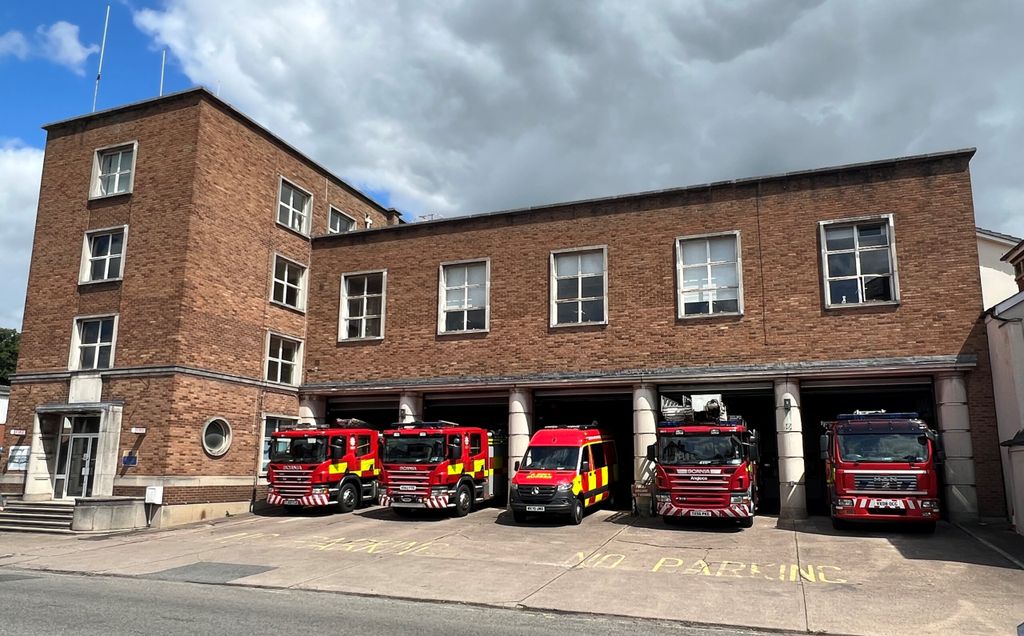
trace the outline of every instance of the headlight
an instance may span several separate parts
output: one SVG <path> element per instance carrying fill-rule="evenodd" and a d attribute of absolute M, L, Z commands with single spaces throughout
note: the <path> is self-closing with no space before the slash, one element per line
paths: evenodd
<path fill-rule="evenodd" d="M 328 492 L 328 488 L 326 487 L 320 486 L 318 487 L 313 487 L 312 489 L 312 493 L 315 494 L 324 494 Z"/>
<path fill-rule="evenodd" d="M 656 500 L 660 502 L 670 502 L 671 498 L 672 497 L 668 494 L 662 494 L 660 493 L 656 495 Z"/>
<path fill-rule="evenodd" d="M 738 504 L 743 503 L 749 500 L 748 496 L 744 493 L 738 494 L 730 494 L 730 504 Z"/>
<path fill-rule="evenodd" d="M 839 498 L 837 501 L 837 506 L 854 506 L 854 500 L 850 498 Z"/>
<path fill-rule="evenodd" d="M 921 509 L 939 509 L 939 504 L 938 500 L 929 499 L 921 500 Z"/>
<path fill-rule="evenodd" d="M 557 485 L 557 492 L 571 492 L 573 487 L 573 483 L 563 483 Z"/>
<path fill-rule="evenodd" d="M 444 495 L 448 493 L 448 488 L 444 486 L 440 487 L 433 487 L 431 491 L 433 496 L 437 496 Z"/>

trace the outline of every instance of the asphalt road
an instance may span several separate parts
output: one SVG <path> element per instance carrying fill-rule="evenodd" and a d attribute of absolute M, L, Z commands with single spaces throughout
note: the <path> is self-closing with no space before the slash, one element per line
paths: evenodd
<path fill-rule="evenodd" d="M 429 603 L 292 590 L 271 590 L 130 578 L 67 575 L 0 569 L 0 635 L 19 635 L 42 633 L 106 634 L 298 634 L 415 634 L 419 636 L 447 636 L 489 634 L 519 634 L 537 636 L 584 633 L 588 636 L 670 634 L 680 636 L 723 636 L 727 634 L 780 634 L 772 632 L 689 626 L 667 622 L 530 612 L 523 610 L 486 608 L 452 604 Z"/>

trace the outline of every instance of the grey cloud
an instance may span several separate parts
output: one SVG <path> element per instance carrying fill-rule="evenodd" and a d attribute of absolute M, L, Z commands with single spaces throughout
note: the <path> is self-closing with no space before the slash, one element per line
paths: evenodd
<path fill-rule="evenodd" d="M 1024 99 L 1024 38 L 1018 37 L 1024 6 L 1013 0 L 979 3 L 907 1 L 674 2 L 654 4 L 607 2 L 383 2 L 364 4 L 219 2 L 171 0 L 164 9 L 136 13 L 136 24 L 172 51 L 194 82 L 221 87 L 221 95 L 355 183 L 391 192 L 394 202 L 407 211 L 450 215 L 755 175 L 973 145 L 980 147 L 972 168 L 979 225 L 1024 235 L 1024 188 L 1017 174 L 1024 134 L 1020 105 Z"/>

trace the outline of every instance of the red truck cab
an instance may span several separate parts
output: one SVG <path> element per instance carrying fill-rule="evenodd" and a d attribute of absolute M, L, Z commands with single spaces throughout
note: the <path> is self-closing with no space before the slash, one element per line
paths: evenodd
<path fill-rule="evenodd" d="M 438 421 L 396 424 L 394 428 L 383 432 L 384 443 L 381 505 L 390 507 L 400 516 L 416 509 L 450 509 L 457 517 L 465 516 L 477 504 L 504 496 L 508 481 L 503 467 L 504 443 L 494 432 L 483 428 L 462 426 L 449 422 Z"/>
<path fill-rule="evenodd" d="M 612 487 L 618 480 L 617 454 L 613 437 L 599 429 L 591 427 L 563 427 L 551 426 L 535 433 L 521 462 L 517 462 L 510 492 L 510 504 L 514 520 L 518 523 L 525 522 L 529 514 L 568 514 L 573 524 L 581 524 L 586 508 L 605 502 L 612 504 Z"/>
<path fill-rule="evenodd" d="M 341 512 L 350 512 L 361 504 L 374 503 L 377 498 L 377 484 L 381 469 L 379 449 L 379 433 L 360 420 L 337 420 L 329 427 L 307 426 L 278 431 L 271 435 L 268 474 L 269 488 L 266 501 L 270 505 L 280 505 L 290 512 L 300 511 L 304 506 L 323 507 L 333 505 Z"/>
<path fill-rule="evenodd" d="M 654 512 L 670 522 L 685 518 L 733 518 L 743 527 L 752 527 L 758 500 L 757 448 L 755 435 L 739 416 L 719 421 L 699 423 L 663 422 L 658 425 L 657 442 L 648 449 L 648 459 L 656 462 L 653 489 Z"/>
<path fill-rule="evenodd" d="M 826 431 L 821 437 L 821 454 L 826 463 L 826 476 L 829 492 L 833 525 L 842 530 L 850 521 L 881 522 L 899 521 L 918 524 L 918 528 L 926 532 L 933 531 L 940 516 L 939 485 L 936 462 L 942 456 L 937 447 L 938 437 L 916 413 L 886 413 L 882 411 L 855 411 L 855 413 L 838 416 L 837 421 L 821 423 Z"/>

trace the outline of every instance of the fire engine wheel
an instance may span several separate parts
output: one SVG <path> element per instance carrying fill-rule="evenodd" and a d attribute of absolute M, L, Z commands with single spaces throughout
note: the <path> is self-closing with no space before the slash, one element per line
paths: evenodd
<path fill-rule="evenodd" d="M 472 507 L 472 494 L 469 488 L 466 484 L 462 484 L 457 488 L 455 496 L 455 502 L 454 513 L 456 517 L 464 517 L 469 513 Z"/>
<path fill-rule="evenodd" d="M 841 531 L 850 530 L 850 524 L 845 520 L 832 517 L 831 519 L 832 525 L 835 530 Z"/>
<path fill-rule="evenodd" d="M 358 490 L 354 484 L 350 481 L 341 485 L 338 494 L 338 501 L 337 505 L 339 512 L 346 513 L 353 511 L 356 507 L 359 501 L 359 495 Z"/>
<path fill-rule="evenodd" d="M 578 499 L 575 499 L 570 512 L 570 519 L 573 525 L 580 525 L 582 522 L 584 514 L 584 507 L 582 501 Z"/>
<path fill-rule="evenodd" d="M 739 521 L 739 526 L 742 528 L 749 528 L 753 527 L 754 523 L 754 519 L 753 515 L 748 517 L 742 518 Z"/>

